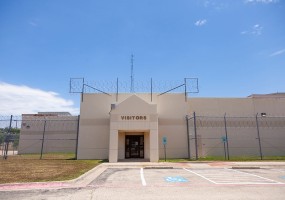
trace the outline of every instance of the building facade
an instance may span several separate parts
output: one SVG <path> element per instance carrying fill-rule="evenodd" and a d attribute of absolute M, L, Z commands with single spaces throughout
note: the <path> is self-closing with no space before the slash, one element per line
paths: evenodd
<path fill-rule="evenodd" d="M 220 156 L 224 154 L 222 139 L 217 145 L 210 145 L 207 139 L 212 137 L 223 138 L 224 125 L 220 127 L 213 125 L 207 130 L 201 126 L 195 124 L 195 133 L 199 132 L 193 140 L 193 123 L 188 121 L 194 113 L 199 116 L 220 116 L 222 121 L 216 120 L 215 124 L 220 124 L 224 122 L 222 116 L 233 117 L 241 117 L 255 119 L 254 117 L 285 117 L 285 94 L 281 93 L 262 95 L 254 95 L 244 98 L 185 98 L 185 94 L 173 93 L 167 93 L 162 95 L 145 93 L 146 94 L 112 94 L 96 93 L 94 94 L 83 94 L 81 99 L 80 114 L 79 133 L 77 155 L 77 159 L 109 159 L 109 162 L 117 162 L 122 160 L 135 159 L 143 159 L 148 161 L 155 162 L 164 157 L 164 145 L 166 145 L 167 154 L 168 158 L 189 158 L 199 151 L 199 156 L 216 155 Z M 247 122 L 241 122 L 239 118 L 236 122 L 229 123 L 228 128 L 232 147 L 239 146 L 237 138 L 249 137 L 252 138 L 242 142 L 247 144 L 248 148 L 238 148 L 231 150 L 231 155 L 258 154 L 255 128 Z M 285 139 L 285 127 L 283 118 L 278 118 L 275 124 L 275 129 L 262 134 L 270 134 L 274 139 L 274 145 L 277 146 L 278 151 L 267 150 L 268 154 L 281 155 L 285 153 L 284 145 Z M 240 123 L 244 123 L 247 127 L 240 132 Z M 216 142 L 210 141 L 211 144 Z"/>

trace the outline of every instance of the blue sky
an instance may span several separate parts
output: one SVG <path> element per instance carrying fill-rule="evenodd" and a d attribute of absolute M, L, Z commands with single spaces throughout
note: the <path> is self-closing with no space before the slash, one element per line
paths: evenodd
<path fill-rule="evenodd" d="M 69 111 L 75 114 L 79 112 L 79 96 L 69 94 L 69 77 L 82 77 L 90 81 L 115 81 L 117 77 L 121 80 L 130 81 L 130 56 L 134 54 L 134 67 L 135 81 L 147 81 L 151 78 L 162 81 L 182 80 L 186 77 L 198 77 L 200 94 L 194 94 L 195 97 L 245 97 L 253 93 L 264 93 L 285 92 L 285 28 L 284 24 L 285 14 L 285 2 L 281 0 L 122 0 L 45 0 L 0 0 L 0 66 L 1 70 L 0 79 L 0 114 L 12 114 L 31 113 L 41 111 Z"/>

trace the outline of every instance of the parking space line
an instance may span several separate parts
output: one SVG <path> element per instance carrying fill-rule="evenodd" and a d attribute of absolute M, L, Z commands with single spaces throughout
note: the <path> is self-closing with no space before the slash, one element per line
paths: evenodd
<path fill-rule="evenodd" d="M 217 183 L 205 177 L 204 176 L 197 173 L 191 170 L 184 168 L 183 169 L 185 170 L 192 173 L 205 179 L 215 184 L 217 184 Z"/>
<path fill-rule="evenodd" d="M 285 169 L 271 169 L 272 171 L 276 171 L 280 172 L 285 173 Z"/>
<path fill-rule="evenodd" d="M 237 172 L 239 173 L 246 174 L 248 175 L 257 177 L 271 182 L 274 184 L 283 184 L 283 183 L 276 181 L 266 178 L 253 174 L 252 174 L 245 172 L 239 171 L 237 170 L 224 168 L 224 169 Z"/>
<path fill-rule="evenodd" d="M 140 173 L 141 181 L 143 186 L 146 186 L 146 182 L 144 176 L 143 168 L 140 169 Z"/>
<path fill-rule="evenodd" d="M 194 174 L 215 184 L 266 184 L 285 184 L 281 182 L 280 182 L 270 179 L 253 174 L 237 170 L 225 168 L 221 169 L 200 169 L 190 170 L 185 168 L 183 169 Z"/>

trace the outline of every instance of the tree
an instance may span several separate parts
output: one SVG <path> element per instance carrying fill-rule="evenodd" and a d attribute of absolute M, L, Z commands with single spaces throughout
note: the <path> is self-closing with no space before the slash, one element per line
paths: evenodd
<path fill-rule="evenodd" d="M 2 127 L 0 130 L 0 144 L 1 144 L 8 140 L 13 143 L 13 147 L 16 148 L 18 147 L 19 143 L 19 141 L 20 129 L 16 128 L 11 128 L 9 133 L 9 127 L 5 127 L 4 130 Z"/>

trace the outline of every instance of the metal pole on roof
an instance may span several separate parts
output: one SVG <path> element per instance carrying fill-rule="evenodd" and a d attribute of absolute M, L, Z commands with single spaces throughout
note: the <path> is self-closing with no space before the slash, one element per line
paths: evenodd
<path fill-rule="evenodd" d="M 83 77 L 83 81 L 81 95 L 81 102 L 83 102 L 84 88 L 85 86 L 84 79 Z"/>
<path fill-rule="evenodd" d="M 153 90 L 152 77 L 151 79 L 151 103 L 152 101 L 152 96 Z"/>
<path fill-rule="evenodd" d="M 135 66 L 133 66 L 134 60 L 134 56 L 132 53 L 131 58 L 131 85 L 130 92 L 133 93 L 134 91 L 134 71 L 133 67 Z"/>
<path fill-rule="evenodd" d="M 118 102 L 118 98 L 119 86 L 119 81 L 117 77 L 117 84 L 116 82 L 117 86 L 116 90 L 117 88 L 116 93 L 116 102 Z"/>

